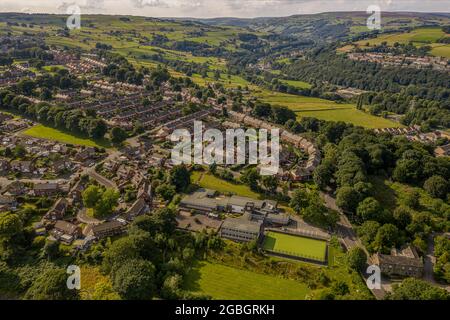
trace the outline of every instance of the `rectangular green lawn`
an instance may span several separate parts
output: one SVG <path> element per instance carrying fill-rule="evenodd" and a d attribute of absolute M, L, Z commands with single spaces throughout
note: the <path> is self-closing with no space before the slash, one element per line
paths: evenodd
<path fill-rule="evenodd" d="M 24 131 L 23 134 L 29 136 L 37 138 L 56 141 L 69 144 L 96 147 L 111 147 L 107 140 L 101 141 L 95 141 L 89 138 L 78 136 L 71 133 L 65 132 L 61 130 L 49 127 L 42 125 L 37 125 Z"/>
<path fill-rule="evenodd" d="M 326 260 L 326 255 L 327 245 L 325 241 L 312 239 L 304 237 L 294 236 L 286 234 L 275 232 L 268 232 L 265 237 L 263 247 L 265 250 L 288 254 L 291 255 L 323 262 Z"/>
<path fill-rule="evenodd" d="M 291 280 L 269 275 L 261 274 L 213 263 L 205 262 L 197 262 L 194 268 L 190 271 L 186 277 L 185 284 L 185 289 L 194 292 L 209 295 L 214 299 L 225 300 L 303 300 L 310 291 L 306 284 Z"/>

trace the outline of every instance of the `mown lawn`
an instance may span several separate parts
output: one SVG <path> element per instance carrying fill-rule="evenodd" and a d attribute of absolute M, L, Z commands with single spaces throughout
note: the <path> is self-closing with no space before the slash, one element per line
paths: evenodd
<path fill-rule="evenodd" d="M 327 245 L 325 241 L 322 241 L 308 238 L 295 236 L 274 232 L 268 232 L 264 240 L 263 249 L 283 253 L 304 258 L 312 259 L 317 261 L 324 262 L 326 258 Z"/>
<path fill-rule="evenodd" d="M 209 173 L 196 171 L 192 175 L 192 182 L 198 185 L 203 188 L 215 190 L 221 193 L 233 193 L 240 196 L 253 198 L 257 199 L 261 196 L 257 193 L 252 191 L 248 186 L 244 185 L 231 183 L 218 178 Z"/>
<path fill-rule="evenodd" d="M 261 274 L 213 263 L 201 261 L 197 263 L 186 277 L 185 284 L 186 289 L 193 292 L 205 294 L 210 296 L 214 299 L 233 300 L 300 300 L 305 299 L 306 295 L 310 292 L 306 284 L 291 280 L 281 278 L 274 276 Z"/>
<path fill-rule="evenodd" d="M 23 134 L 32 137 L 50 140 L 56 141 L 69 144 L 96 147 L 102 148 L 107 148 L 111 147 L 110 143 L 106 140 L 97 140 L 95 141 L 89 138 L 77 135 L 57 129 L 49 127 L 42 125 L 37 125 L 24 131 Z"/>

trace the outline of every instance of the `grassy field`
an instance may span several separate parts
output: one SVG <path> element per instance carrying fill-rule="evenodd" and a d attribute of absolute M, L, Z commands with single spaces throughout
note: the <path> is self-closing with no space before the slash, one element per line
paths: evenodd
<path fill-rule="evenodd" d="M 209 173 L 194 171 L 192 177 L 192 182 L 198 185 L 203 188 L 215 190 L 221 193 L 233 193 L 240 196 L 253 198 L 257 199 L 261 196 L 257 193 L 252 191 L 248 186 L 244 185 L 236 184 L 225 181 L 216 177 Z"/>
<path fill-rule="evenodd" d="M 323 262 L 326 260 L 326 255 L 327 245 L 325 241 L 316 240 L 308 238 L 295 236 L 274 232 L 268 232 L 264 240 L 263 249 L 271 251 L 278 252 L 300 257 L 318 261 Z"/>
<path fill-rule="evenodd" d="M 289 280 L 270 275 L 266 275 L 208 262 L 198 262 L 194 268 L 189 273 L 186 278 L 185 285 L 186 289 L 193 292 L 205 294 L 211 296 L 215 299 L 232 300 L 303 300 L 310 291 L 306 285 L 293 280 Z"/>
<path fill-rule="evenodd" d="M 108 141 L 105 140 L 95 141 L 89 138 L 84 137 L 75 135 L 71 133 L 60 130 L 42 125 L 37 125 L 33 127 L 24 131 L 23 134 L 32 137 L 50 140 L 56 141 L 69 144 L 105 148 L 111 147 Z"/>
<path fill-rule="evenodd" d="M 385 41 L 388 45 L 393 45 L 397 42 L 399 43 L 406 44 L 411 42 L 418 47 L 426 45 L 429 45 L 434 48 L 431 50 L 431 54 L 448 58 L 450 58 L 450 44 L 444 44 L 438 43 L 438 40 L 450 36 L 449 34 L 445 34 L 441 28 L 418 28 L 409 32 L 388 34 L 377 37 L 378 38 L 362 40 L 355 43 L 362 47 L 366 47 L 367 45 L 372 46 L 379 45 Z M 342 50 L 345 48 L 341 48 L 341 52 Z"/>
<path fill-rule="evenodd" d="M 332 101 L 311 97 L 307 97 L 287 94 L 272 92 L 263 89 L 256 94 L 261 100 L 272 104 L 285 106 L 294 111 L 300 120 L 303 117 L 314 117 L 322 120 L 331 121 L 341 121 L 368 128 L 378 128 L 401 127 L 403 125 L 381 117 L 377 117 L 356 109 L 355 105 L 351 104 L 339 104 Z"/>

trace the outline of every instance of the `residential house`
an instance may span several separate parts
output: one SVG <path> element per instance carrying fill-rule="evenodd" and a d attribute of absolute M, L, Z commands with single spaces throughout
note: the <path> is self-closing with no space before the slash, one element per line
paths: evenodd
<path fill-rule="evenodd" d="M 0 159 L 0 173 L 5 174 L 3 173 L 7 173 L 10 169 L 11 167 L 9 161 L 6 159 Z"/>
<path fill-rule="evenodd" d="M 450 156 L 450 144 L 448 144 L 446 145 L 437 147 L 434 152 L 436 157 L 439 157 Z"/>
<path fill-rule="evenodd" d="M 68 208 L 69 204 L 69 202 L 64 198 L 59 198 L 52 207 L 46 214 L 43 219 L 50 220 L 62 220 Z"/>
<path fill-rule="evenodd" d="M 101 239 L 101 238 L 113 236 L 121 234 L 125 231 L 125 225 L 122 223 L 118 221 L 111 221 L 93 226 L 91 231 L 93 236 L 97 238 L 97 239 Z"/>
<path fill-rule="evenodd" d="M 16 197 L 5 195 L 0 195 L 0 212 L 15 210 L 17 206 L 17 202 L 15 198 Z"/>
<path fill-rule="evenodd" d="M 6 187 L 3 191 L 5 194 L 15 196 L 19 196 L 24 194 L 26 190 L 25 184 L 19 181 L 14 181 L 7 185 Z"/>
<path fill-rule="evenodd" d="M 64 159 L 61 159 L 56 161 L 53 164 L 53 170 L 55 173 L 59 173 L 63 171 L 71 168 L 71 162 Z"/>
<path fill-rule="evenodd" d="M 373 256 L 372 259 L 373 264 L 378 265 L 380 268 L 382 273 L 386 275 L 391 276 L 412 277 L 421 278 L 423 274 L 424 268 L 424 264 L 422 260 L 418 255 L 415 249 L 411 247 L 407 247 L 401 250 L 392 249 L 390 256 L 388 255 L 378 253 Z"/>
<path fill-rule="evenodd" d="M 34 170 L 34 166 L 32 161 L 25 161 L 15 160 L 11 162 L 11 169 L 14 171 L 24 173 L 32 173 Z"/>
<path fill-rule="evenodd" d="M 149 212 L 150 212 L 150 208 L 146 201 L 142 198 L 138 198 L 128 210 L 126 213 L 127 215 L 127 219 L 130 221 L 134 220 L 137 216 L 145 214 Z"/>
<path fill-rule="evenodd" d="M 60 187 L 57 183 L 38 183 L 34 185 L 33 191 L 36 196 L 52 196 L 56 195 L 62 191 Z"/>
<path fill-rule="evenodd" d="M 96 153 L 95 148 L 91 147 L 88 147 L 83 150 L 75 155 L 75 160 L 79 162 L 83 162 L 89 160 L 89 159 L 93 159 L 96 155 Z"/>
<path fill-rule="evenodd" d="M 57 221 L 54 227 L 50 232 L 53 237 L 58 240 L 67 244 L 70 244 L 75 240 L 81 235 L 81 230 L 78 226 L 71 223 L 64 221 L 61 220 Z"/>

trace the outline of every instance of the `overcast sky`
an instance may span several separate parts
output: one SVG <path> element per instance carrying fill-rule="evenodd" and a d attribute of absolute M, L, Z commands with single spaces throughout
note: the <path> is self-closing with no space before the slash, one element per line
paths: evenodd
<path fill-rule="evenodd" d="M 0 0 L 0 11 L 5 12 L 54 13 L 65 13 L 67 6 L 73 4 L 80 5 L 82 13 L 124 14 L 159 17 L 196 17 L 200 18 L 223 17 L 241 17 L 245 18 L 265 16 L 285 16 L 297 14 L 313 13 L 335 11 L 365 11 L 371 5 L 378 5 L 385 11 L 411 11 L 434 12 L 449 12 L 450 0 Z"/>

